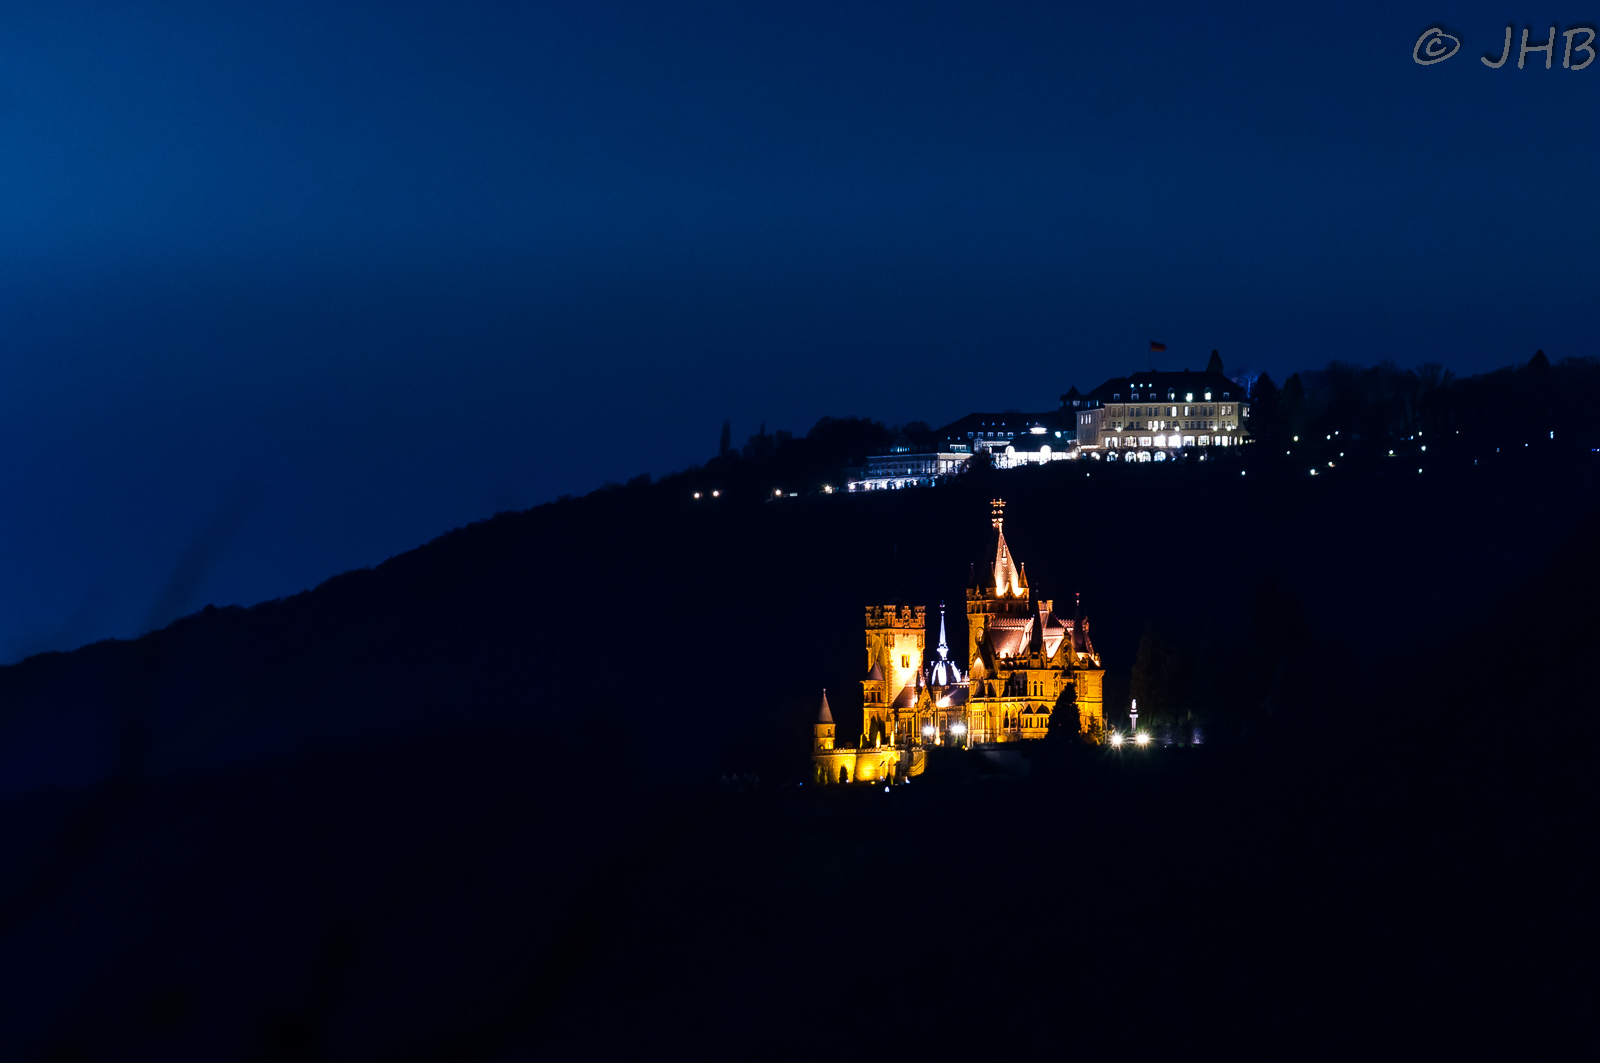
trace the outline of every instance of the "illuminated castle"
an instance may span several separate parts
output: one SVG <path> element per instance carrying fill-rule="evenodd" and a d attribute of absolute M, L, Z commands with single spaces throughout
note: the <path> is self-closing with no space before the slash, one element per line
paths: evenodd
<path fill-rule="evenodd" d="M 868 606 L 865 618 L 867 673 L 863 681 L 863 730 L 857 748 L 836 747 L 833 721 L 825 694 L 815 732 L 813 756 L 818 782 L 905 778 L 922 772 L 925 745 L 991 745 L 1046 737 L 1053 710 L 1069 687 L 1074 691 L 1079 733 L 1097 744 L 1104 734 L 1103 669 L 1089 636 L 1089 624 L 1076 606 L 1071 620 L 1056 615 L 1051 599 L 1033 599 L 1024 568 L 1014 560 L 1004 535 L 1004 501 L 992 503 L 996 545 L 993 565 L 975 571 L 967 593 L 968 642 L 965 673 L 949 656 L 944 611 L 941 605 L 937 656 L 927 660 L 924 649 L 926 616 L 924 606 Z"/>

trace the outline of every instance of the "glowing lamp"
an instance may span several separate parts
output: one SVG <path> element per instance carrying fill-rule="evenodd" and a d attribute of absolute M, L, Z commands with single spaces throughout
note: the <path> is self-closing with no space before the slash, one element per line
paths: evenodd
<path fill-rule="evenodd" d="M 775 490 L 775 497 L 782 497 L 783 493 L 780 488 L 779 490 Z"/>
<path fill-rule="evenodd" d="M 720 490 L 714 490 L 712 493 L 712 497 L 715 498 L 720 497 Z"/>
<path fill-rule="evenodd" d="M 1110 740 L 1113 747 L 1120 747 L 1123 742 L 1123 738 L 1120 733 L 1113 733 Z"/>
<path fill-rule="evenodd" d="M 701 492 L 693 492 L 693 499 L 699 499 L 702 497 Z"/>
<path fill-rule="evenodd" d="M 964 734 L 966 731 L 965 725 L 960 723 L 951 724 L 950 731 L 954 734 Z"/>
<path fill-rule="evenodd" d="M 936 734 L 936 729 L 930 725 L 924 727 L 922 732 L 924 736 L 931 737 Z"/>

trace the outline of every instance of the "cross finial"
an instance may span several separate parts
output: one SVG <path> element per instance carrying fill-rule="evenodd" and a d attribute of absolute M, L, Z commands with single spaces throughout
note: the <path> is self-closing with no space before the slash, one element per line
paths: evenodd
<path fill-rule="evenodd" d="M 994 499 L 991 504 L 992 508 L 992 524 L 997 528 L 1003 527 L 1005 501 L 1000 499 Z"/>

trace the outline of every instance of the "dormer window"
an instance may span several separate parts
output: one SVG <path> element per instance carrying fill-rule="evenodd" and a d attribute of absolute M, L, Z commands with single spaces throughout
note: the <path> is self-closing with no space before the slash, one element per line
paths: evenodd
<path fill-rule="evenodd" d="M 1120 401 L 1120 393 L 1113 393 L 1113 401 Z"/>
<path fill-rule="evenodd" d="M 1204 392 L 1204 397 L 1206 401 L 1211 401 L 1212 397 L 1212 393 L 1209 391 Z"/>
<path fill-rule="evenodd" d="M 1175 389 L 1169 389 L 1168 394 L 1168 400 L 1170 401 L 1176 399 L 1176 393 Z"/>
<path fill-rule="evenodd" d="M 1193 393 L 1186 393 L 1185 402 L 1192 402 L 1194 398 Z"/>
<path fill-rule="evenodd" d="M 1228 399 L 1231 397 L 1231 393 L 1225 391 L 1222 395 L 1223 399 Z"/>

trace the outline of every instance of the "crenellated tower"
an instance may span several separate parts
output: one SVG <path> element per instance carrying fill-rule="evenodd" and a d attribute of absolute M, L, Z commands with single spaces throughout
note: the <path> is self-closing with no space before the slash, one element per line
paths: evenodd
<path fill-rule="evenodd" d="M 918 677 L 922 669 L 926 627 L 925 606 L 887 605 L 865 607 L 865 638 L 867 657 L 867 674 L 863 682 L 863 746 L 872 744 L 880 738 L 889 742 L 894 739 L 893 709 L 897 702 L 914 698 Z"/>

